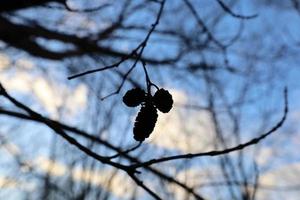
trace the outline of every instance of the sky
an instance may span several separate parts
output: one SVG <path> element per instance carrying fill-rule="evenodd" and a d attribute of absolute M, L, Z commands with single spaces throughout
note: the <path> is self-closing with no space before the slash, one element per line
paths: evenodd
<path fill-rule="evenodd" d="M 292 11 L 288 4 L 272 1 L 271 6 L 264 1 L 243 1 L 233 8 L 237 11 L 249 14 L 258 13 L 258 17 L 252 20 L 240 21 L 226 14 L 219 26 L 215 27 L 216 37 L 221 39 L 230 38 L 235 34 L 240 23 L 245 24 L 241 39 L 231 46 L 228 51 L 229 64 L 242 71 L 249 69 L 257 70 L 262 75 L 257 77 L 255 73 L 249 75 L 257 81 L 248 94 L 256 102 L 243 108 L 242 129 L 242 141 L 246 141 L 260 133 L 261 127 L 264 131 L 280 118 L 283 105 L 282 91 L 285 85 L 289 90 L 289 103 L 290 111 L 284 127 L 261 143 L 257 154 L 256 148 L 251 147 L 244 151 L 246 157 L 256 160 L 260 170 L 260 184 L 283 186 L 299 185 L 300 158 L 297 152 L 300 140 L 298 124 L 300 114 L 299 65 L 299 26 L 300 16 L 296 11 Z M 93 86 L 93 77 L 87 83 L 66 81 L 67 73 L 56 74 L 65 63 L 53 62 L 42 62 L 38 59 L 33 59 L 24 53 L 13 57 L 11 52 L 1 51 L 0 56 L 0 79 L 9 92 L 34 109 L 54 119 L 61 119 L 66 122 L 91 130 L 93 118 L 88 113 L 92 108 L 91 103 L 102 104 L 101 111 L 107 111 L 115 102 L 118 107 L 115 112 L 117 116 L 113 124 L 117 124 L 100 135 L 115 144 L 122 144 L 125 149 L 135 144 L 132 138 L 131 131 L 137 109 L 128 110 L 121 102 L 122 95 L 126 90 L 108 100 L 100 101 L 99 97 L 113 89 L 114 85 L 110 83 L 117 78 L 106 72 L 102 75 L 96 74 L 96 78 L 103 79 L 102 86 Z M 8 140 L 0 148 L 0 191 L 0 195 L 7 195 L 13 189 L 17 191 L 34 190 L 36 185 L 35 180 L 26 184 L 21 180 L 13 180 L 7 185 L 13 170 L 4 166 L 10 165 L 14 154 L 22 154 L 37 171 L 43 173 L 49 173 L 54 177 L 61 177 L 69 170 L 67 164 L 62 160 L 50 160 L 49 155 L 49 149 L 54 138 L 53 133 L 46 128 L 32 123 L 23 123 L 20 128 L 18 120 L 14 120 L 1 116 L 0 129 L 0 137 Z M 191 110 L 177 106 L 168 114 L 160 114 L 154 131 L 141 149 L 137 150 L 133 155 L 148 155 L 145 159 L 158 157 L 164 154 L 171 155 L 175 153 L 192 153 L 210 150 L 215 148 L 214 143 L 215 137 L 211 120 L 206 110 Z M 203 83 L 198 77 L 185 77 L 181 73 L 184 79 L 176 79 L 177 73 L 169 75 L 171 68 L 165 68 L 159 73 L 154 69 L 149 69 L 151 78 L 160 85 L 170 90 L 176 105 L 181 105 L 190 103 L 205 106 L 206 96 Z M 182 169 L 175 163 L 165 163 L 171 171 L 179 171 L 178 178 L 183 180 L 190 176 L 191 184 L 203 184 L 207 182 L 217 180 L 220 170 L 216 167 L 217 159 L 213 158 L 204 158 L 186 164 Z M 107 177 L 98 174 L 105 174 L 110 175 L 112 169 L 103 168 L 99 171 L 91 171 L 87 169 L 76 167 L 69 172 L 72 179 L 79 182 L 89 182 L 102 187 L 114 194 L 115 199 L 127 199 L 128 188 L 119 188 L 120 181 L 129 181 L 128 185 L 133 184 L 122 173 L 118 173 L 111 186 L 107 186 L 103 183 Z M 73 20 L 79 22 L 84 29 L 77 34 L 82 36 L 86 34 L 84 30 L 89 29 L 96 32 L 100 28 L 107 26 L 109 20 L 98 23 L 96 15 L 91 17 L 83 17 L 74 13 L 57 13 L 57 17 L 61 17 L 66 21 L 56 28 L 64 31 L 73 26 Z M 238 91 L 242 91 L 242 85 L 248 80 L 226 72 L 218 71 L 215 76 L 221 81 L 225 89 L 224 93 L 229 102 L 233 101 Z M 153 35 L 145 51 L 145 55 L 173 55 L 180 46 L 165 44 L 157 42 L 161 36 Z M 299 193 L 292 190 L 277 191 L 266 189 L 260 189 L 257 194 L 257 199 L 295 199 Z M 182 11 L 175 20 L 173 15 L 168 15 L 164 17 L 158 29 L 171 23 L 188 32 L 194 28 L 195 22 L 185 20 L 186 14 Z M 214 64 L 223 63 L 222 57 L 212 50 L 201 53 L 208 62 Z M 208 17 L 219 6 L 215 5 L 209 9 L 201 10 L 199 5 L 197 9 L 203 18 Z M 113 46 L 119 45 L 122 50 L 130 49 L 135 43 L 116 41 Z M 270 123 L 264 126 L 260 113 L 267 110 L 275 112 L 265 120 Z M 139 22 L 151 24 L 148 17 L 138 13 L 131 20 L 139 18 Z M 273 72 L 272 84 L 265 86 L 263 81 L 268 80 L 268 70 Z M 176 195 L 177 199 L 182 198 L 180 191 L 172 186 L 168 186 Z M 140 74 L 141 68 L 131 77 L 141 80 L 145 78 Z M 224 128 L 224 133 L 229 134 L 231 130 L 225 119 Z M 48 48 L 58 49 L 63 45 L 53 42 Z M 208 196 L 213 195 L 211 190 L 202 189 L 201 192 Z M 196 52 L 185 59 L 197 59 L 198 52 Z M 142 34 L 132 32 L 128 36 L 132 37 L 143 36 Z M 7 102 L 3 101 L 1 106 L 12 108 Z M 220 118 L 226 117 L 226 113 L 220 109 Z M 36 13 L 29 11 L 25 15 L 34 17 Z M 96 90 L 102 87 L 106 88 L 100 95 Z M 127 137 L 120 137 L 120 127 L 126 131 L 121 132 Z M 52 66 L 49 71 L 45 72 L 45 66 Z M 152 184 L 151 180 L 145 178 L 145 183 Z M 9 195 L 11 199 L 22 198 Z M 93 62 L 86 67 L 95 67 Z M 203 1 L 203 6 L 211 3 Z M 199 93 L 195 93 L 195 88 L 199 88 Z M 211 24 L 210 18 L 206 18 L 208 23 Z M 214 177 L 206 175 L 213 173 Z M 35 141 L 31 138 L 40 138 Z"/>

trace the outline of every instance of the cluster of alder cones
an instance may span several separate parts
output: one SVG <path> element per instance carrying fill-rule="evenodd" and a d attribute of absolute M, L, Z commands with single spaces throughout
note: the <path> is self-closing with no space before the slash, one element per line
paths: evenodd
<path fill-rule="evenodd" d="M 150 94 L 139 88 L 133 88 L 135 89 L 128 90 L 123 97 L 123 102 L 129 107 L 135 107 L 141 104 L 141 108 L 136 118 L 133 129 L 134 139 L 141 142 L 148 138 L 154 129 L 158 116 L 157 109 L 163 113 L 168 113 L 171 109 L 173 105 L 173 101 L 172 96 L 167 90 L 161 89 L 157 90 L 153 97 L 151 94 Z"/>

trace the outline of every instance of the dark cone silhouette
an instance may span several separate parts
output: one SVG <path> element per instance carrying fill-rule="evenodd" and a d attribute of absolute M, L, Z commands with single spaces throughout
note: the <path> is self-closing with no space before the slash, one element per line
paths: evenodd
<path fill-rule="evenodd" d="M 129 107 L 135 107 L 139 105 L 143 102 L 145 101 L 145 94 L 144 90 L 143 90 L 139 88 L 133 88 L 135 89 L 128 90 L 124 96 L 123 97 L 123 102 Z"/>
<path fill-rule="evenodd" d="M 172 95 L 166 90 L 162 89 L 160 89 L 154 94 L 153 101 L 155 105 L 158 110 L 164 113 L 168 113 L 171 110 L 173 103 Z"/>
<path fill-rule="evenodd" d="M 142 105 L 141 109 L 136 118 L 136 122 L 135 120 L 133 131 L 134 135 L 134 139 L 138 141 L 144 141 L 146 137 L 147 138 L 148 138 L 154 129 L 156 121 L 158 116 L 157 111 L 153 104 L 151 103 L 146 103 Z"/>

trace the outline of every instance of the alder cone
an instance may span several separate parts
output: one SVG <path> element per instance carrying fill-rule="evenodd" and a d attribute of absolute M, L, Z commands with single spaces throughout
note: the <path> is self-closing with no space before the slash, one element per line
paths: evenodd
<path fill-rule="evenodd" d="M 146 103 L 144 104 L 143 104 L 137 116 L 135 121 L 133 130 L 134 138 L 136 141 L 140 141 L 140 142 L 145 140 L 145 138 L 148 138 L 154 129 L 158 116 L 157 111 L 153 104 L 151 103 Z"/>
<path fill-rule="evenodd" d="M 153 101 L 155 105 L 158 110 L 164 113 L 168 113 L 171 109 L 173 105 L 173 101 L 172 96 L 168 91 L 163 89 L 160 89 L 154 94 Z"/>
<path fill-rule="evenodd" d="M 145 98 L 145 94 L 144 90 L 143 90 L 139 88 L 133 88 L 135 89 L 128 90 L 124 96 L 123 97 L 123 102 L 129 107 L 135 107 L 139 105 L 143 102 L 144 102 Z"/>

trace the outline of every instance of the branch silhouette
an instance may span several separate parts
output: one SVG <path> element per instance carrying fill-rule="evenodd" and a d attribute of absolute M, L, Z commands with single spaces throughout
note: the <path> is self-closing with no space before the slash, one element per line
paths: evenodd
<path fill-rule="evenodd" d="M 217 0 L 218 3 L 223 10 L 232 16 L 236 18 L 243 19 L 252 19 L 257 17 L 259 15 L 257 14 L 249 15 L 245 15 L 237 14 L 230 9 L 225 3 L 220 0 Z"/>
<path fill-rule="evenodd" d="M 113 155 L 115 156 L 117 155 L 125 158 L 133 163 L 141 163 L 141 161 L 136 158 L 131 156 L 125 151 L 113 145 L 108 142 L 97 137 L 75 128 L 54 120 L 44 117 L 38 113 L 35 112 L 25 105 L 15 99 L 8 94 L 0 82 L 0 94 L 6 98 L 10 101 L 15 105 L 23 110 L 29 114 L 20 113 L 13 111 L 5 110 L 0 107 L 0 114 L 11 116 L 22 119 L 27 120 L 38 122 L 46 125 L 57 133 L 70 143 L 74 145 L 83 152 L 99 161 L 121 170 L 125 171 L 136 183 L 136 184 L 145 189 L 145 184 L 140 184 L 143 182 L 136 177 L 134 173 L 141 173 L 130 166 L 123 165 L 110 161 L 111 158 L 109 157 L 99 155 L 88 149 L 79 143 L 72 137 L 68 135 L 65 131 L 69 131 L 75 134 L 91 140 L 96 142 L 107 147 L 112 150 L 116 151 L 119 154 Z M 153 168 L 149 166 L 145 166 L 144 168 L 159 177 L 182 188 L 188 193 L 192 195 L 199 200 L 203 200 L 205 199 L 195 192 L 194 189 L 179 181 L 173 177 L 162 172 L 157 169 Z M 158 196 L 153 196 L 149 187 L 146 191 L 156 199 L 159 199 Z"/>
<path fill-rule="evenodd" d="M 63 100 L 58 109 L 61 116 L 68 114 L 69 106 L 76 109 L 77 103 L 70 101 L 77 90 L 78 82 L 85 90 L 87 99 L 83 108 L 86 115 L 79 115 L 82 129 L 45 116 L 33 109 L 31 105 L 13 95 L 9 89 L 5 90 L 0 83 L 0 98 L 5 99 L 5 103 L 0 105 L 0 116 L 5 116 L 2 124 L 18 135 L 24 124 L 5 119 L 12 117 L 21 122 L 33 121 L 35 126 L 46 127 L 54 137 L 50 147 L 49 156 L 54 163 L 61 158 L 69 169 L 79 164 L 84 169 L 96 170 L 109 169 L 107 188 L 120 172 L 130 179 L 134 192 L 130 194 L 132 198 L 139 198 L 138 188 L 151 199 L 170 199 L 177 198 L 177 191 L 183 192 L 186 199 L 203 199 L 201 185 L 189 178 L 189 170 L 198 167 L 197 163 L 185 161 L 211 161 L 210 156 L 214 157 L 220 174 L 207 174 L 210 181 L 206 184 L 218 187 L 223 184 L 227 199 L 255 199 L 255 195 L 262 185 L 259 180 L 259 173 L 249 169 L 249 162 L 256 162 L 256 157 L 244 159 L 244 151 L 251 146 L 259 153 L 261 143 L 285 124 L 289 109 L 287 88 L 284 93 L 284 109 L 283 116 L 270 125 L 271 129 L 263 130 L 243 141 L 243 117 L 249 114 L 242 109 L 245 104 L 255 107 L 256 95 L 252 95 L 252 88 L 259 87 L 267 80 L 260 70 L 256 70 L 256 62 L 282 58 L 287 47 L 283 45 L 283 49 L 269 57 L 268 46 L 261 53 L 238 48 L 250 44 L 258 48 L 264 43 L 263 39 L 273 38 L 274 34 L 257 31 L 257 35 L 250 35 L 244 38 L 244 33 L 252 29 L 253 24 L 248 20 L 259 16 L 254 13 L 245 13 L 238 10 L 225 0 L 215 0 L 204 4 L 190 0 L 175 2 L 163 0 L 129 1 L 110 1 L 106 3 L 93 2 L 57 0 L 10 0 L 0 5 L 0 48 L 4 55 L 4 77 L 13 78 L 21 72 L 35 79 L 36 75 L 52 83 L 52 77 L 47 77 L 48 62 L 54 61 L 56 66 L 63 66 L 63 71 L 53 69 L 70 80 L 85 76 L 65 89 L 67 100 L 60 96 L 54 96 L 53 100 Z M 107 105 L 98 102 L 114 95 L 120 93 L 128 83 L 136 88 L 143 88 L 149 95 L 149 102 L 153 103 L 152 93 L 169 84 L 173 89 L 188 90 L 187 96 L 199 92 L 208 98 L 175 105 L 185 109 L 202 110 L 209 112 L 215 135 L 212 149 L 205 152 L 191 153 L 177 152 L 182 148 L 175 143 L 175 149 L 153 144 L 131 143 L 126 137 L 131 124 L 124 120 L 125 129 L 118 129 L 118 113 L 118 97 Z M 101 194 L 107 198 L 114 193 L 103 188 L 99 189 L 84 181 L 78 188 L 76 183 L 69 187 L 75 192 L 64 197 L 68 198 L 84 199 Z M 37 191 L 46 197 L 48 192 L 57 192 L 56 188 L 69 194 L 69 188 L 61 187 L 77 180 L 60 181 L 58 177 L 51 177 L 50 173 L 45 176 L 38 179 L 46 183 L 40 186 L 45 192 Z M 46 90 L 36 91 L 35 85 L 31 85 L 33 89 L 28 94 L 48 110 L 47 106 L 38 95 L 47 93 Z M 139 118 L 134 126 L 136 131 L 145 127 L 148 131 L 154 127 L 148 124 L 148 116 Z M 242 77 L 240 88 L 231 88 L 231 78 Z M 269 124 L 267 115 L 269 110 L 264 110 L 260 123 L 263 127 Z M 20 147 L 20 155 L 24 156 L 27 141 L 22 140 L 16 146 Z M 241 25 L 227 28 L 228 19 Z M 74 148 L 57 148 L 60 141 Z M 296 0 L 292 0 L 292 9 L 300 10 Z M 16 160 L 21 170 L 23 159 L 19 155 Z M 27 67 L 27 57 L 33 62 L 35 67 Z M 36 142 L 31 140 L 29 151 L 35 149 Z M 231 146 L 227 145 L 227 135 L 223 132 L 230 133 Z M 263 4 L 250 2 L 254 7 L 261 8 Z M 272 77 L 273 69 L 262 71 Z M 223 115 L 228 121 L 223 131 Z M 193 138 L 185 138 L 187 146 L 192 145 L 188 140 Z M 11 87 L 11 80 L 2 83 Z M 203 82 L 203 85 L 194 84 L 194 80 Z M 249 36 L 261 37 L 261 42 Z M 108 76 L 103 75 L 104 71 L 111 71 Z M 124 110 L 120 115 L 132 114 Z M 41 172 L 32 168 L 32 174 Z M 213 199 L 217 195 L 212 187 Z M 99 72 L 98 76 L 86 76 Z M 231 156 L 230 152 L 236 152 L 237 156 Z M 174 160 L 178 162 L 170 163 L 163 163 Z M 67 154 L 59 154 L 66 149 Z M 264 19 L 265 14 L 256 20 Z M 40 13 L 48 14 L 44 18 Z M 22 61 L 26 57 L 24 68 Z M 152 104 L 157 109 L 159 104 Z M 252 80 L 263 80 L 258 83 Z M 200 169 L 207 167 L 201 164 Z M 90 90 L 95 96 L 90 96 Z M 108 87 L 107 81 L 112 82 Z M 269 81 L 266 86 L 274 82 Z M 78 100 L 76 94 L 73 99 Z M 10 106 L 6 108 L 6 101 Z M 16 172 L 15 179 L 19 178 Z"/>
<path fill-rule="evenodd" d="M 122 59 L 119 61 L 113 64 L 99 68 L 91 70 L 87 70 L 87 71 L 72 75 L 68 77 L 68 80 L 74 79 L 79 77 L 98 72 L 113 68 L 119 67 L 119 65 L 130 58 L 136 59 L 132 66 L 128 71 L 128 74 L 126 74 L 125 79 L 126 79 L 129 74 L 132 70 L 136 66 L 138 62 L 141 58 L 144 50 L 149 40 L 151 35 L 159 23 L 164 7 L 165 1 L 163 1 L 159 2 L 160 3 L 160 7 L 155 21 L 151 26 L 151 27 L 143 41 L 129 54 L 128 55 L 124 55 Z M 121 86 L 123 86 L 124 83 L 122 82 Z M 121 89 L 118 89 L 117 92 L 118 94 L 118 91 Z"/>
<path fill-rule="evenodd" d="M 68 135 L 58 124 L 46 119 L 40 114 L 34 111 L 14 98 L 6 92 L 5 88 L 3 87 L 1 83 L 0 84 L 0 95 L 1 95 L 7 99 L 13 104 L 17 107 L 28 113 L 30 116 L 32 118 L 42 122 L 62 137 L 69 143 L 75 146 L 80 150 L 86 154 L 101 162 L 126 171 L 126 170 L 130 170 L 128 167 L 112 161 L 106 157 L 100 155 L 92 151 L 81 144 L 74 138 Z"/>
<path fill-rule="evenodd" d="M 254 145 L 258 143 L 279 129 L 284 123 L 286 119 L 288 112 L 288 91 L 286 87 L 284 90 L 284 106 L 283 115 L 279 122 L 273 127 L 270 130 L 263 134 L 258 137 L 254 138 L 249 141 L 230 148 L 225 149 L 221 150 L 217 150 L 200 153 L 190 154 L 192 153 L 186 154 L 178 155 L 159 158 L 160 159 L 152 159 L 143 163 L 132 165 L 133 168 L 138 168 L 169 161 L 181 159 L 189 159 L 197 157 L 212 156 L 217 156 L 227 154 L 236 151 L 242 150 L 247 147 Z"/>
<path fill-rule="evenodd" d="M 38 113 L 37 113 L 14 98 L 8 94 L 0 82 L 0 95 L 1 95 L 7 99 L 13 104 L 17 107 L 21 109 L 29 114 L 31 118 L 35 119 L 42 122 L 62 137 L 69 143 L 73 145 L 86 154 L 91 157 L 101 162 L 101 163 L 110 165 L 118 169 L 125 171 L 136 183 L 136 184 L 142 188 L 150 195 L 154 198 L 158 200 L 162 199 L 134 175 L 136 174 L 134 173 L 138 173 L 135 169 L 112 161 L 108 158 L 100 155 L 89 149 L 83 145 L 79 143 L 76 139 L 70 136 L 59 126 L 51 121 L 46 120 Z"/>

